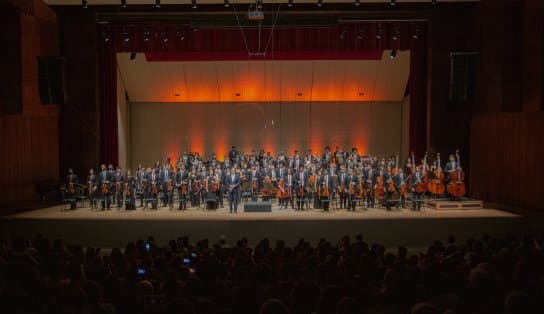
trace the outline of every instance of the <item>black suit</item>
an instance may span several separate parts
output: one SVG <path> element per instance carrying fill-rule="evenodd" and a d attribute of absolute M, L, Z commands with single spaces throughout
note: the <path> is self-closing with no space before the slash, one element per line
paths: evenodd
<path fill-rule="evenodd" d="M 295 174 L 295 182 L 297 198 L 297 207 L 298 211 L 303 209 L 305 195 L 306 193 L 306 188 L 308 179 L 307 175 L 305 171 L 301 172 L 299 170 L 299 172 Z"/>
<path fill-rule="evenodd" d="M 239 198 L 240 184 L 240 178 L 238 174 L 233 174 L 235 175 L 228 174 L 225 179 L 225 182 L 228 190 L 229 196 L 229 207 L 231 214 L 234 210 L 235 214 L 237 211 Z"/>

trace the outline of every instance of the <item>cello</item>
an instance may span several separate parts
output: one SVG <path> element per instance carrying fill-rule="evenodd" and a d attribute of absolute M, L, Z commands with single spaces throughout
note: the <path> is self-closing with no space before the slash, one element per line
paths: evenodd
<path fill-rule="evenodd" d="M 433 176 L 434 176 L 431 180 L 429 187 L 430 192 L 435 195 L 440 195 L 444 193 L 445 191 L 445 187 L 443 182 L 444 178 L 444 174 L 441 168 L 440 153 L 437 153 L 437 165 L 436 169 L 433 170 Z"/>
<path fill-rule="evenodd" d="M 450 173 L 450 181 L 447 186 L 447 191 L 450 196 L 457 198 L 466 195 L 466 187 L 464 181 L 465 174 L 464 173 L 460 166 L 460 159 L 459 150 L 456 150 L 455 154 L 457 161 L 456 165 L 456 169 Z"/>

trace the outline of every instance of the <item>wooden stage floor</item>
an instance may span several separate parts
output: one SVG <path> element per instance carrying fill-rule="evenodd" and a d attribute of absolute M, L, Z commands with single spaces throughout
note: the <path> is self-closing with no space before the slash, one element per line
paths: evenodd
<path fill-rule="evenodd" d="M 88 208 L 64 211 L 62 205 L 20 213 L 0 218 L 1 236 L 10 237 L 17 235 L 30 236 L 38 232 L 53 238 L 62 237 L 69 243 L 107 247 L 124 246 L 127 242 L 152 235 L 160 242 L 164 243 L 179 236 L 187 235 L 194 241 L 205 238 L 214 241 L 223 236 L 231 243 L 242 237 L 246 237 L 253 243 L 265 237 L 275 240 L 282 239 L 294 244 L 300 237 L 316 243 L 322 236 L 334 242 L 345 234 L 353 236 L 360 233 L 370 242 L 377 242 L 388 245 L 422 246 L 438 239 L 444 240 L 449 234 L 454 234 L 461 240 L 487 232 L 492 234 L 517 233 L 522 232 L 524 224 L 523 217 L 496 209 L 448 210 L 439 210 L 424 208 L 421 212 L 404 209 L 388 211 L 384 209 L 358 209 L 354 212 L 349 212 L 343 209 L 326 212 L 316 209 L 311 209 L 300 212 L 290 209 L 280 209 L 275 205 L 270 213 L 244 213 L 241 204 L 238 214 L 230 214 L 227 207 L 214 210 L 191 208 L 183 212 L 166 208 L 129 211 L 119 210 L 113 207 L 111 211 L 92 211 Z"/>

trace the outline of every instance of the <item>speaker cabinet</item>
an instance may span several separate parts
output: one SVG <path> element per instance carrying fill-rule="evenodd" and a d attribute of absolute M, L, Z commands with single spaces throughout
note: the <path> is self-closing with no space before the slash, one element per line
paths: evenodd
<path fill-rule="evenodd" d="M 42 105 L 60 105 L 64 104 L 65 99 L 64 74 L 65 62 L 63 58 L 57 57 L 38 57 L 38 70 L 39 88 L 40 98 Z"/>
<path fill-rule="evenodd" d="M 472 101 L 475 95 L 476 73 L 476 68 L 478 53 L 468 52 L 455 52 L 450 54 L 450 69 L 449 92 L 449 103 L 466 103 Z"/>

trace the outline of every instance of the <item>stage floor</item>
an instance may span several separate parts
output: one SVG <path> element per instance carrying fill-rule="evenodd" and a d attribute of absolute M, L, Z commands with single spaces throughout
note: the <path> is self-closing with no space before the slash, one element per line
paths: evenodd
<path fill-rule="evenodd" d="M 252 243 L 266 237 L 273 239 L 282 239 L 292 243 L 301 238 L 314 242 L 324 237 L 336 242 L 343 235 L 354 235 L 360 233 L 370 242 L 374 241 L 389 245 L 423 246 L 437 239 L 444 239 L 451 234 L 455 234 L 460 240 L 486 232 L 492 234 L 517 233 L 523 230 L 523 217 L 503 211 L 494 209 L 458 210 L 435 210 L 427 207 L 420 211 L 405 209 L 387 211 L 383 209 L 358 209 L 354 212 L 335 209 L 328 212 L 316 209 L 311 209 L 300 212 L 292 209 L 280 209 L 275 205 L 270 213 L 244 213 L 241 204 L 238 214 L 230 214 L 227 207 L 214 210 L 191 208 L 183 212 L 167 208 L 126 211 L 114 208 L 110 211 L 92 211 L 88 208 L 79 208 L 75 210 L 63 210 L 64 206 L 57 206 L 15 214 L 1 218 L 2 236 L 8 237 L 20 234 L 30 236 L 37 232 L 47 235 L 52 238 L 61 237 L 71 243 L 107 247 L 123 246 L 129 241 L 153 235 L 160 242 L 165 242 L 178 236 L 187 235 L 194 241 L 205 238 L 214 241 L 224 235 L 230 243 L 242 237 L 247 237 Z"/>

